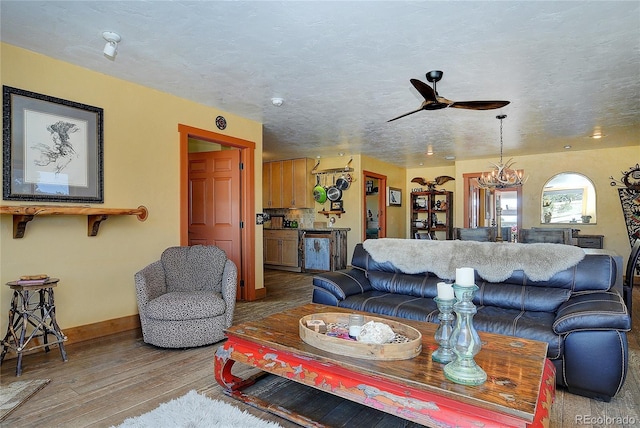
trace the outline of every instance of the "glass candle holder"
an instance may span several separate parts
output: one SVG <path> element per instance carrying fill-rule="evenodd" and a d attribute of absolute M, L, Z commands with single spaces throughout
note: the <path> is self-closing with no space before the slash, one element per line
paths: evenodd
<path fill-rule="evenodd" d="M 453 299 L 449 299 L 445 300 L 437 297 L 433 299 L 436 303 L 439 310 L 439 314 L 438 316 L 440 323 L 435 333 L 434 338 L 439 345 L 439 347 L 432 355 L 432 360 L 441 363 L 450 363 L 455 357 L 455 355 L 450 344 L 450 340 L 453 330 L 453 321 L 455 317 L 452 312 L 454 304 L 457 300 Z"/>
<path fill-rule="evenodd" d="M 364 324 L 364 316 L 360 314 L 349 314 L 349 320 L 348 333 L 351 338 L 356 339 L 360 334 L 362 327 Z"/>
<path fill-rule="evenodd" d="M 456 314 L 456 322 L 450 340 L 450 344 L 456 357 L 453 361 L 447 364 L 444 368 L 444 375 L 450 380 L 457 383 L 467 385 L 480 385 L 486 381 L 487 376 L 483 369 L 479 367 L 474 360 L 474 356 L 480 351 L 482 345 L 478 334 L 473 324 L 473 317 L 477 312 L 476 306 L 471 302 L 475 293 L 479 288 L 475 285 L 467 286 L 461 286 L 455 283 L 453 287 L 455 295 L 458 301 L 452 306 Z"/>

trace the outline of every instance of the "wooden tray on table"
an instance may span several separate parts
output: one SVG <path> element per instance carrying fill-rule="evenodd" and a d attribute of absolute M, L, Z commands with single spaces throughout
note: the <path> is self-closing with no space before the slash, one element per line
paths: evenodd
<path fill-rule="evenodd" d="M 302 317 L 299 322 L 299 331 L 300 337 L 305 343 L 329 352 L 346 356 L 372 360 L 404 360 L 413 358 L 419 355 L 422 349 L 422 334 L 414 328 L 396 321 L 364 315 L 364 322 L 374 321 L 386 324 L 392 329 L 396 336 L 392 342 L 381 344 L 371 344 L 343 338 L 330 336 L 323 332 L 316 331 L 307 325 L 307 321 L 314 320 L 323 320 L 326 326 L 342 325 L 346 328 L 348 324 L 348 314 L 342 313 L 318 313 Z"/>

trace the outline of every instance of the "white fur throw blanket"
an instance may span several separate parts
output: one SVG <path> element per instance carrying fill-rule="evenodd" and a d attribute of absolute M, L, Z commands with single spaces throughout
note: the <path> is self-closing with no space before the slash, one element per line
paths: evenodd
<path fill-rule="evenodd" d="M 404 273 L 413 274 L 431 272 L 443 279 L 455 280 L 455 268 L 468 267 L 474 268 L 481 278 L 490 282 L 501 282 L 509 278 L 515 270 L 522 270 L 531 281 L 546 281 L 559 272 L 575 265 L 583 259 L 585 254 L 582 248 L 568 245 L 544 243 L 519 244 L 452 240 L 440 241 L 385 238 L 364 240 L 363 246 L 375 261 L 381 263 L 389 262 Z"/>

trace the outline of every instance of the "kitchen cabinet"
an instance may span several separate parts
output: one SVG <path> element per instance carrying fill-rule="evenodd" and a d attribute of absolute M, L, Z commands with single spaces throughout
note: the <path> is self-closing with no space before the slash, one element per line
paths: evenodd
<path fill-rule="evenodd" d="M 294 271 L 300 272 L 299 253 L 299 233 L 297 229 L 286 230 L 288 229 L 276 230 L 264 230 L 263 241 L 263 259 L 265 267 L 279 269 Z"/>
<path fill-rule="evenodd" d="M 282 208 L 283 206 L 282 198 L 283 194 L 282 189 L 282 162 L 267 162 L 263 164 L 263 175 L 262 179 L 263 189 L 263 208 Z"/>
<path fill-rule="evenodd" d="M 453 234 L 453 201 L 452 192 L 448 191 L 423 191 L 421 192 L 412 192 L 410 200 L 411 206 L 411 234 L 410 238 L 415 238 L 416 233 L 426 233 L 433 239 L 454 239 Z"/>
<path fill-rule="evenodd" d="M 301 158 L 270 162 L 263 163 L 263 208 L 314 208 L 315 202 L 313 198 L 312 190 L 315 184 L 311 171 L 314 165 L 313 159 Z"/>
<path fill-rule="evenodd" d="M 311 171 L 314 165 L 313 159 L 302 158 L 282 161 L 283 193 L 282 201 L 286 208 L 314 208 L 315 204 L 312 191 L 315 184 Z"/>

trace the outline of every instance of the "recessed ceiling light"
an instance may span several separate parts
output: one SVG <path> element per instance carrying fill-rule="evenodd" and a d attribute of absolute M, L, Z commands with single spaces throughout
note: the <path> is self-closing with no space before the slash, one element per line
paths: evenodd
<path fill-rule="evenodd" d="M 455 160 L 455 156 L 451 155 L 449 155 L 444 157 L 446 158 L 444 159 L 449 160 Z"/>
<path fill-rule="evenodd" d="M 604 135 L 600 126 L 595 126 L 591 135 L 589 135 L 589 138 L 596 139 L 600 139 L 604 137 L 606 135 Z"/>
<path fill-rule="evenodd" d="M 565 144 L 564 149 L 570 149 L 573 147 L 570 145 L 566 145 Z"/>
<path fill-rule="evenodd" d="M 420 161 L 419 166 L 423 166 L 424 164 L 425 163 L 421 162 Z"/>
<path fill-rule="evenodd" d="M 277 107 L 283 106 L 284 100 L 283 98 L 275 97 L 271 99 L 272 104 Z"/>

